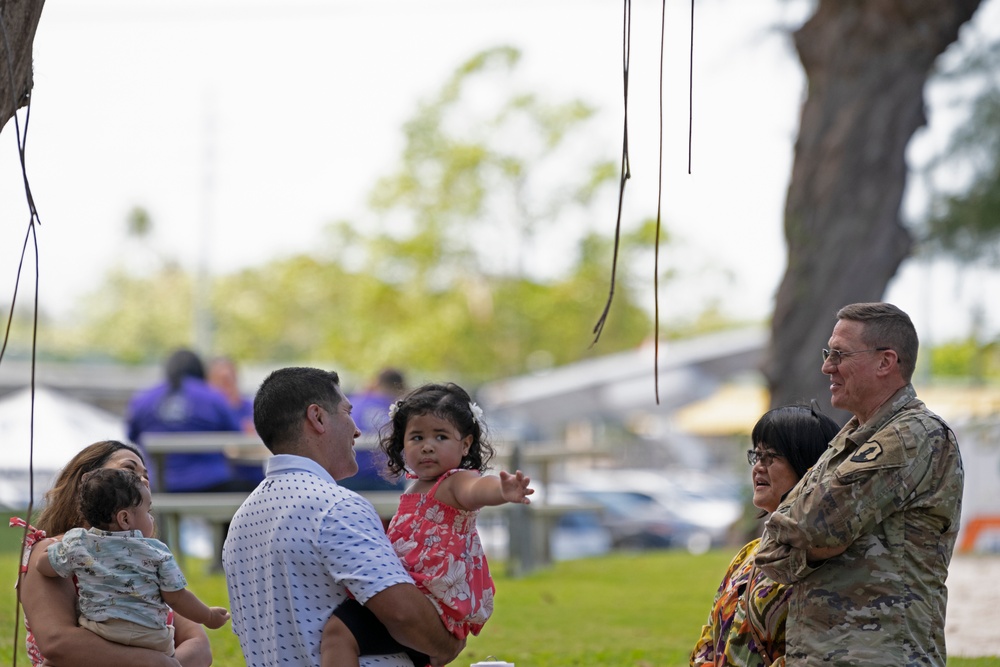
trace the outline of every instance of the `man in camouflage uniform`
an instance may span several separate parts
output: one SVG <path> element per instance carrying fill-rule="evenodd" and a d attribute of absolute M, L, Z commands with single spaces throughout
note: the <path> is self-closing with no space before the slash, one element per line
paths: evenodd
<path fill-rule="evenodd" d="M 794 584 L 788 612 L 786 665 L 946 665 L 944 629 L 947 597 L 945 581 L 958 530 L 964 477 L 957 441 L 949 427 L 918 400 L 910 382 L 917 357 L 917 336 L 909 316 L 890 303 L 854 304 L 840 309 L 821 371 L 831 379 L 832 406 L 850 411 L 854 416 L 767 522 L 756 564 L 778 583 Z"/>

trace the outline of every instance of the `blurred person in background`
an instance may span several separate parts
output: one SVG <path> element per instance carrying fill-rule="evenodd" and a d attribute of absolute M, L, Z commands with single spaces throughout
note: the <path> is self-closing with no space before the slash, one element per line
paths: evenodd
<path fill-rule="evenodd" d="M 224 395 L 207 383 L 203 363 L 197 354 L 187 349 L 177 349 L 166 361 L 164 381 L 135 395 L 129 405 L 126 418 L 128 438 L 143 449 L 143 435 L 147 433 L 241 431 L 241 427 Z M 155 490 L 173 492 L 219 492 L 252 490 L 256 484 L 236 480 L 228 459 L 223 452 L 167 454 L 164 458 L 164 471 L 154 471 L 153 480 L 162 479 L 164 488 Z"/>
<path fill-rule="evenodd" d="M 237 418 L 243 432 L 252 435 L 256 434 L 253 422 L 253 402 L 252 397 L 244 396 L 239 387 L 237 366 L 231 357 L 219 356 L 214 358 L 209 362 L 207 372 L 207 382 L 225 396 L 227 401 Z"/>
<path fill-rule="evenodd" d="M 207 370 L 207 382 L 225 396 L 228 403 L 241 427 L 242 432 L 249 436 L 256 436 L 253 420 L 253 399 L 243 394 L 239 388 L 238 371 L 235 361 L 227 356 L 217 356 L 209 362 Z M 234 480 L 255 486 L 264 479 L 263 462 L 250 460 L 246 461 L 235 460 L 230 462 Z"/>
<path fill-rule="evenodd" d="M 353 405 L 353 416 L 362 435 L 360 446 L 355 450 L 359 471 L 354 477 L 341 480 L 340 485 L 355 491 L 401 491 L 405 485 L 405 480 L 392 481 L 385 476 L 386 460 L 377 447 L 378 443 L 379 431 L 389 420 L 389 407 L 406 392 L 407 386 L 403 372 L 397 368 L 385 367 L 360 391 L 347 396 Z"/>
<path fill-rule="evenodd" d="M 126 417 L 128 438 L 146 454 L 143 435 L 149 433 L 220 432 L 241 432 L 241 427 L 225 396 L 207 383 L 204 366 L 199 356 L 191 350 L 181 348 L 172 353 L 166 361 L 165 380 L 151 388 L 140 392 L 131 400 Z M 251 492 L 262 477 L 262 468 L 248 479 L 241 479 L 234 463 L 221 450 L 201 453 L 167 453 L 162 458 L 163 470 L 152 469 L 153 491 L 210 493 Z M 213 569 L 221 570 L 221 548 L 228 530 L 228 523 L 223 523 L 217 530 Z"/>
<path fill-rule="evenodd" d="M 732 561 L 718 589 L 708 620 L 690 657 L 690 667 L 710 665 L 739 667 L 784 665 L 786 620 L 788 615 L 790 587 L 771 581 L 753 563 L 761 541 L 759 537 L 743 547 Z M 754 426 L 751 437 L 753 448 L 746 453 L 750 464 L 754 506 L 766 513 L 774 512 L 783 497 L 791 490 L 826 449 L 828 442 L 839 432 L 839 426 L 829 417 L 819 412 L 814 403 L 811 407 L 798 405 L 776 408 L 764 414 Z"/>

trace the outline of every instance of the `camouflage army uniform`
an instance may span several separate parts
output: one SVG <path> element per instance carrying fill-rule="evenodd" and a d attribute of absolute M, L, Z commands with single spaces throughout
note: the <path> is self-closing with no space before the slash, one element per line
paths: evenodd
<path fill-rule="evenodd" d="M 944 621 L 947 598 L 945 581 L 959 526 L 964 474 L 954 433 L 916 397 L 912 385 L 907 385 L 886 402 L 864 427 L 854 417 L 833 440 L 832 444 L 768 520 L 756 563 L 766 575 L 781 583 L 793 584 L 786 633 L 787 665 L 945 665 Z M 846 552 L 811 566 L 806 559 L 806 549 L 846 546 Z"/>

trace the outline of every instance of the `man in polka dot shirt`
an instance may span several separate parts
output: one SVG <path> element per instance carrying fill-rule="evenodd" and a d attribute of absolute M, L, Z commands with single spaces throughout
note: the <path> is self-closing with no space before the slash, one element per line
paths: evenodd
<path fill-rule="evenodd" d="M 341 390 L 337 373 L 309 368 L 287 368 L 274 371 L 262 384 L 254 400 L 254 420 L 257 433 L 274 456 L 266 462 L 266 477 L 234 515 L 223 551 L 234 633 L 238 636 L 248 667 L 287 665 L 319 667 L 322 631 L 333 610 L 351 595 L 380 620 L 395 640 L 430 656 L 435 665 L 452 661 L 466 644 L 447 632 L 431 602 L 418 590 L 396 556 L 372 505 L 359 495 L 336 484 L 358 471 L 353 442 L 360 434 L 351 415 L 351 404 Z M 361 657 L 361 666 L 410 667 L 412 663 L 405 653 Z"/>

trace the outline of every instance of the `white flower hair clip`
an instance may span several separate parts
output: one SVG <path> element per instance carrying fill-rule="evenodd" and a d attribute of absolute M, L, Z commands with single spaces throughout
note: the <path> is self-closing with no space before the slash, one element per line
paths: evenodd
<path fill-rule="evenodd" d="M 472 414 L 474 423 L 480 423 L 483 415 L 483 410 L 474 402 L 470 402 L 469 407 Z"/>
<path fill-rule="evenodd" d="M 398 411 L 401 401 L 395 401 L 390 404 L 388 411 L 389 420 L 393 420 Z"/>

